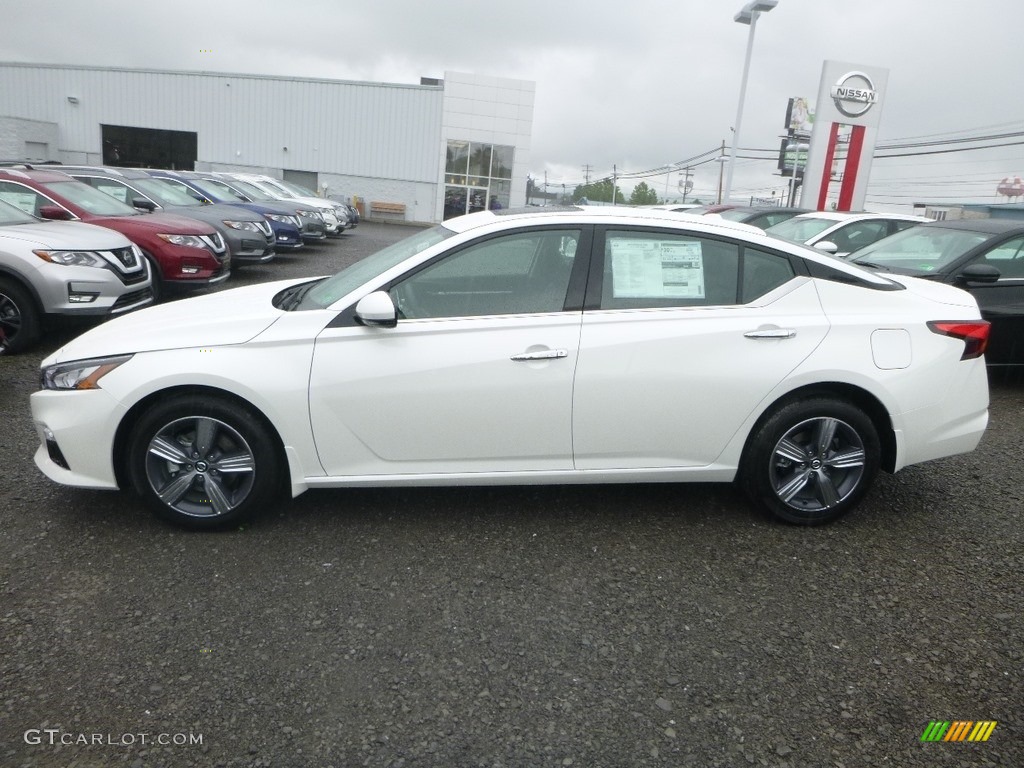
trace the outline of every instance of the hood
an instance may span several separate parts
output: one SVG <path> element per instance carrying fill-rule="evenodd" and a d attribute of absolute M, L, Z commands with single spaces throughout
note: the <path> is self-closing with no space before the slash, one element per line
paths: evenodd
<path fill-rule="evenodd" d="M 131 232 L 133 228 L 144 228 L 149 230 L 153 233 L 199 235 L 213 236 L 216 232 L 210 225 L 191 218 L 174 214 L 161 212 L 117 217 L 98 217 L 88 220 L 114 229 Z"/>
<path fill-rule="evenodd" d="M 109 229 L 85 223 L 68 221 L 46 221 L 35 223 L 0 226 L 0 239 L 9 239 L 21 241 L 28 245 L 48 249 L 99 251 L 130 247 L 131 243 L 122 235 Z"/>
<path fill-rule="evenodd" d="M 328 210 L 333 210 L 337 204 L 323 198 L 295 197 L 296 198 L 288 198 L 305 206 L 312 206 L 321 209 Z"/>
<path fill-rule="evenodd" d="M 86 332 L 56 351 L 42 362 L 44 366 L 62 362 L 122 354 L 194 347 L 211 347 L 246 343 L 265 330 L 285 313 L 271 304 L 274 296 L 288 286 L 308 282 L 309 277 L 259 284 L 175 301 L 136 311 L 122 317 L 110 320 Z"/>
<path fill-rule="evenodd" d="M 186 217 L 219 224 L 225 220 L 263 222 L 264 216 L 233 205 L 216 203 L 196 206 L 168 206 L 164 210 L 171 211 L 176 215 L 180 215 Z"/>

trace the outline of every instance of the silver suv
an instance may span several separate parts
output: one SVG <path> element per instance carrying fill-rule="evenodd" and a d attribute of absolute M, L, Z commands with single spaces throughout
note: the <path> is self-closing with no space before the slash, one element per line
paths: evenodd
<path fill-rule="evenodd" d="M 148 264 L 139 249 L 122 234 L 103 227 L 77 222 L 42 221 L 0 200 L 0 355 L 17 353 L 27 348 L 40 337 L 44 315 L 75 316 L 106 316 L 124 313 L 153 303 L 152 280 Z"/>

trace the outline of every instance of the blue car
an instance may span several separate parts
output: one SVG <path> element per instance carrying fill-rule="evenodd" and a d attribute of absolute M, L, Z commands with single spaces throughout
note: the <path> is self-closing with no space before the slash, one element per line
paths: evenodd
<path fill-rule="evenodd" d="M 224 185 L 212 183 L 199 172 L 145 169 L 147 174 L 170 183 L 180 185 L 187 194 L 206 203 L 235 205 L 263 215 L 270 224 L 276 239 L 276 246 L 277 251 L 300 249 L 303 245 L 302 224 L 294 206 L 286 203 L 262 202 L 249 202 L 235 195 Z"/>

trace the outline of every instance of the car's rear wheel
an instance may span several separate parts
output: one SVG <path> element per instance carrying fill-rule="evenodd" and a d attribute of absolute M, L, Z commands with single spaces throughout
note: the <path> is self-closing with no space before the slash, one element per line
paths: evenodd
<path fill-rule="evenodd" d="M 864 496 L 878 471 L 880 460 L 880 441 L 874 423 L 861 409 L 846 401 L 825 397 L 814 397 L 785 404 L 763 421 L 750 438 L 740 471 L 740 483 L 753 501 L 784 521 L 805 525 L 818 525 L 834 520 L 854 508 Z"/>
<path fill-rule="evenodd" d="M 186 395 L 174 397 L 149 409 L 136 424 L 127 448 L 128 469 L 135 488 L 161 517 L 180 526 L 196 529 L 214 529 L 234 525 L 252 515 L 277 496 L 278 476 L 273 438 L 261 419 L 247 409 L 231 401 L 204 396 Z"/>
<path fill-rule="evenodd" d="M 7 278 L 0 278 L 0 355 L 17 353 L 26 349 L 38 339 L 41 331 L 40 322 L 40 315 L 30 295 L 21 285 Z"/>

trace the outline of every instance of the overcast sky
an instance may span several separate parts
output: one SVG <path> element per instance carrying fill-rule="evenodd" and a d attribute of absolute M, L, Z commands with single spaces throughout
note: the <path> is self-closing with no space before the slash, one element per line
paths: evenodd
<path fill-rule="evenodd" d="M 237 0 L 175 0 L 169 4 L 118 0 L 4 0 L 0 5 L 0 60 L 8 61 L 246 73 L 416 84 L 421 76 L 441 77 L 446 70 L 533 80 L 537 89 L 530 167 L 532 175 L 553 185 L 580 183 L 589 165 L 591 178 L 664 166 L 731 142 L 749 28 L 732 20 L 746 0 L 630 0 L 519 0 L 513 3 L 449 0 L 439 2 L 306 0 L 302 2 L 241 2 Z M 823 60 L 831 59 L 891 70 L 881 121 L 879 144 L 910 138 L 1024 132 L 1024 3 L 1019 0 L 780 0 L 777 7 L 758 21 L 742 126 L 741 146 L 777 149 L 789 96 L 816 98 Z M 894 211 L 915 200 L 965 199 L 996 202 L 995 185 L 1002 177 L 1024 175 L 1024 144 L 996 149 L 874 161 L 866 207 Z M 785 186 L 770 161 L 738 160 L 733 196 L 781 194 Z M 710 162 L 695 169 L 696 194 L 705 199 L 717 192 L 719 164 Z M 660 195 L 675 193 L 679 174 L 647 179 Z"/>

